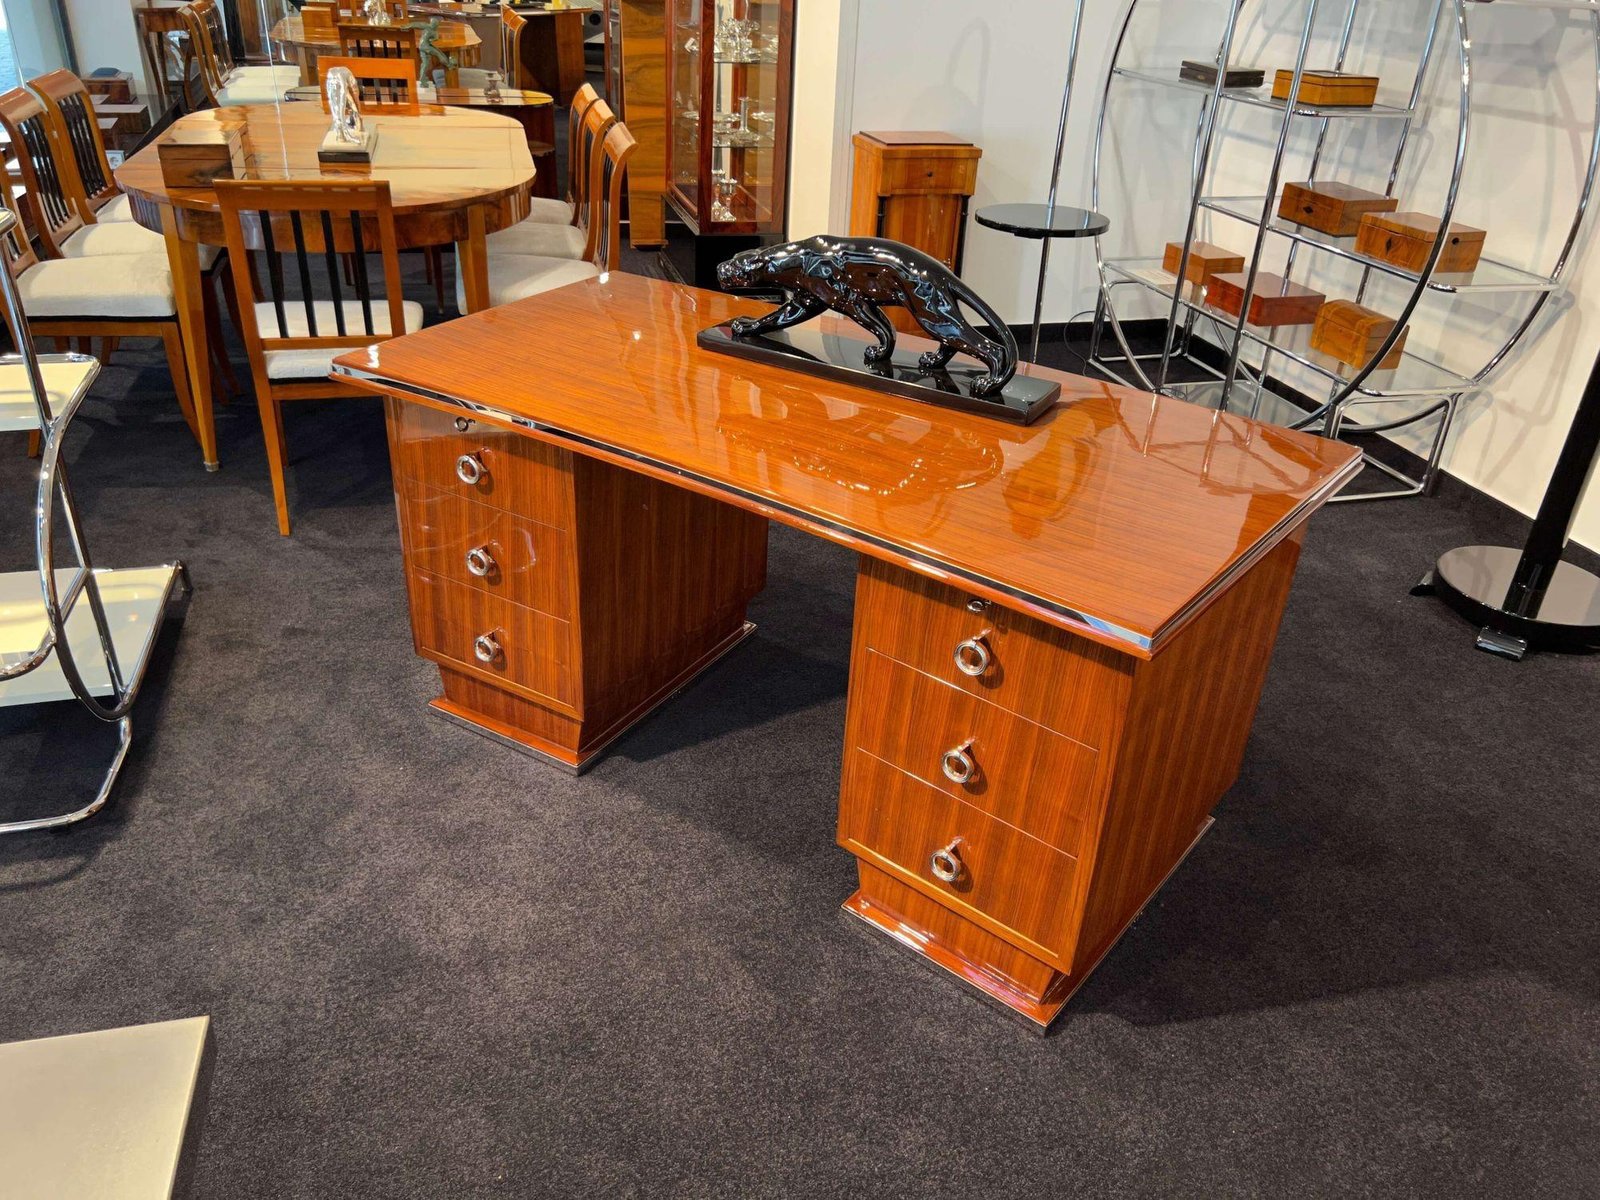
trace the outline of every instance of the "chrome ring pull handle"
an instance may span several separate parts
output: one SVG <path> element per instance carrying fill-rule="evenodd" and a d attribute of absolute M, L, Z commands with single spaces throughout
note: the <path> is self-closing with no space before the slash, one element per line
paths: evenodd
<path fill-rule="evenodd" d="M 495 662 L 503 652 L 500 643 L 492 634 L 484 634 L 476 638 L 473 645 L 474 654 L 478 661 L 486 664 Z"/>
<path fill-rule="evenodd" d="M 475 485 L 488 476 L 489 472 L 481 460 L 476 455 L 468 454 L 458 458 L 456 465 L 456 473 L 459 480 L 467 485 Z"/>
<path fill-rule="evenodd" d="M 953 656 L 955 664 L 962 673 L 972 677 L 982 676 L 992 664 L 992 655 L 985 641 L 985 635 L 981 634 L 958 643 Z"/>
<path fill-rule="evenodd" d="M 977 774 L 977 765 L 970 751 L 972 743 L 970 739 L 961 745 L 946 751 L 942 758 L 941 764 L 943 775 L 952 782 L 961 785 L 969 783 Z"/>
<path fill-rule="evenodd" d="M 946 846 L 934 852 L 930 861 L 930 867 L 934 876 L 943 882 L 953 884 L 961 878 L 965 868 L 959 854 L 962 839 L 958 836 Z"/>
<path fill-rule="evenodd" d="M 495 570 L 497 565 L 487 546 L 479 546 L 468 551 L 465 556 L 465 562 L 466 568 L 471 575 L 481 578 L 489 577 Z"/>

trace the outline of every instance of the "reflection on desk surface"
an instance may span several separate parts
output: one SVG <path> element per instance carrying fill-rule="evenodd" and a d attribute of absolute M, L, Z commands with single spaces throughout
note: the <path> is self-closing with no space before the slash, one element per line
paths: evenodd
<path fill-rule="evenodd" d="M 604 449 L 716 488 L 845 541 L 887 550 L 975 581 L 990 581 L 1069 623 L 1148 649 L 1218 583 L 1243 569 L 1356 470 L 1358 458 L 1348 446 L 1078 376 L 1024 367 L 1062 382 L 1063 402 L 1033 426 L 1019 427 L 704 351 L 694 345 L 697 331 L 737 315 L 761 313 L 761 303 L 629 275 L 616 273 L 388 342 L 337 361 L 379 391 L 389 383 L 497 412 L 579 449 Z"/>

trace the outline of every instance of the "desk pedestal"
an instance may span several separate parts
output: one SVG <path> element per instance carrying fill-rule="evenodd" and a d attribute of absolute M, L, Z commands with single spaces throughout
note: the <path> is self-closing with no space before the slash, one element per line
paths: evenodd
<path fill-rule="evenodd" d="M 857 590 L 838 839 L 859 861 L 859 887 L 845 909 L 1044 1029 L 1209 827 L 1211 811 L 1237 776 L 1301 546 L 1299 531 L 1266 554 L 1147 660 L 879 560 L 862 557 Z M 461 415 L 390 399 L 389 426 L 416 651 L 440 666 L 444 695 L 433 703 L 442 714 L 571 770 L 582 770 L 610 741 L 747 634 L 746 604 L 765 584 L 766 520 L 758 514 Z"/>

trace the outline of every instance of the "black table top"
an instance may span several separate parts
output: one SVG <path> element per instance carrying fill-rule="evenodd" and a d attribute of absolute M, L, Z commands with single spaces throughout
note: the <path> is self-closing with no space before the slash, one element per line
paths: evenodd
<path fill-rule="evenodd" d="M 1097 236 L 1110 229 L 1110 220 L 1098 212 L 1057 204 L 1051 221 L 1047 219 L 1047 205 L 1031 203 L 1012 203 L 987 206 L 975 212 L 975 219 L 980 225 L 1028 238 L 1075 238 Z"/>

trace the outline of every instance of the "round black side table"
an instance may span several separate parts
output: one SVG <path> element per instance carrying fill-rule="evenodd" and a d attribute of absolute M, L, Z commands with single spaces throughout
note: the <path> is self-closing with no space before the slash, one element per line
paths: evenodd
<path fill-rule="evenodd" d="M 1052 240 L 1101 236 L 1110 229 L 1110 219 L 1097 212 L 1063 205 L 1028 203 L 1009 203 L 987 206 L 977 211 L 974 218 L 978 224 L 1022 238 L 1038 240 L 1042 243 L 1039 275 L 1032 328 L 1030 361 L 1037 362 L 1039 352 L 1043 302 Z"/>

